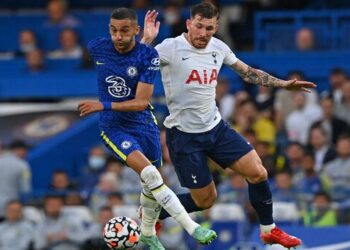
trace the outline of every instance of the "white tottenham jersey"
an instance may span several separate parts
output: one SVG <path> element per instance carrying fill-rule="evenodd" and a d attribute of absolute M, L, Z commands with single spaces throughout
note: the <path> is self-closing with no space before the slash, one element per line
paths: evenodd
<path fill-rule="evenodd" d="M 205 49 L 196 49 L 188 42 L 183 34 L 177 37 L 166 39 L 155 47 L 159 54 L 160 60 L 160 69 L 166 96 L 166 99 L 170 114 L 165 120 L 164 125 L 168 128 L 175 127 L 183 132 L 192 133 L 199 133 L 209 131 L 220 122 L 221 116 L 216 105 L 215 99 L 218 73 L 223 63 L 230 66 L 238 60 L 235 55 L 225 43 L 213 37 L 210 41 Z"/>

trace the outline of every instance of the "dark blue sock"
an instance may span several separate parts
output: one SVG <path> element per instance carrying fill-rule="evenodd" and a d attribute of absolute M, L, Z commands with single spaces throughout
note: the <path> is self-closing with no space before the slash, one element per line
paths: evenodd
<path fill-rule="evenodd" d="M 187 212 L 189 213 L 203 210 L 196 205 L 192 198 L 190 193 L 185 193 L 183 194 L 179 194 L 177 195 L 180 201 L 184 207 Z M 171 217 L 166 210 L 162 208 L 161 213 L 160 211 L 159 219 L 162 220 L 166 218 Z"/>
<path fill-rule="evenodd" d="M 274 223 L 272 213 L 272 195 L 267 180 L 256 184 L 253 184 L 248 182 L 248 186 L 249 198 L 251 203 L 255 210 L 258 215 L 260 222 L 260 224 L 265 225 L 269 225 L 273 223 Z"/>

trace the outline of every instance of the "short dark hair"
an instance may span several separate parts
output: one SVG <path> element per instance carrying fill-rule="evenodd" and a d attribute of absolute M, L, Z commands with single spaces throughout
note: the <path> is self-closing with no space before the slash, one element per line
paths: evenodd
<path fill-rule="evenodd" d="M 343 133 L 338 137 L 337 142 L 337 143 L 341 140 L 346 140 L 350 141 L 350 134 L 348 133 Z"/>
<path fill-rule="evenodd" d="M 332 200 L 332 198 L 330 194 L 323 190 L 321 190 L 317 192 L 314 194 L 314 199 L 317 197 L 321 197 L 325 198 L 328 202 L 331 202 Z"/>
<path fill-rule="evenodd" d="M 46 200 L 52 200 L 50 199 L 59 200 L 63 203 L 64 201 L 64 197 L 61 195 L 50 193 L 48 194 L 46 194 L 44 198 L 44 203 L 48 201 Z"/>
<path fill-rule="evenodd" d="M 59 169 L 55 169 L 53 172 L 54 174 L 57 173 L 62 173 L 67 174 L 67 171 L 61 168 L 57 168 Z"/>
<path fill-rule="evenodd" d="M 110 17 L 112 19 L 120 20 L 124 19 L 128 19 L 133 20 L 137 22 L 137 15 L 135 11 L 133 9 L 121 7 L 122 8 L 118 8 L 113 11 Z"/>
<path fill-rule="evenodd" d="M 6 203 L 6 207 L 7 207 L 13 204 L 20 204 L 18 205 L 22 206 L 24 205 L 19 201 L 21 200 L 18 200 L 14 199 L 16 200 L 11 200 Z"/>
<path fill-rule="evenodd" d="M 100 207 L 99 211 L 102 212 L 102 211 L 106 211 L 113 212 L 113 211 L 112 207 L 108 206 L 109 205 L 105 205 L 101 207 Z"/>
<path fill-rule="evenodd" d="M 10 150 L 19 149 L 29 149 L 30 147 L 25 141 L 21 140 L 15 140 L 11 142 L 8 146 L 8 147 Z"/>
<path fill-rule="evenodd" d="M 219 19 L 219 12 L 217 7 L 213 4 L 209 2 L 204 1 L 204 2 L 198 4 L 193 6 L 191 9 L 191 18 L 193 18 L 197 15 L 201 16 L 202 17 L 210 19 L 214 17 L 217 17 L 215 18 Z"/>
<path fill-rule="evenodd" d="M 333 68 L 331 71 L 331 75 L 344 75 L 342 76 L 348 77 L 348 75 L 346 71 L 342 68 L 336 67 L 337 68 Z"/>

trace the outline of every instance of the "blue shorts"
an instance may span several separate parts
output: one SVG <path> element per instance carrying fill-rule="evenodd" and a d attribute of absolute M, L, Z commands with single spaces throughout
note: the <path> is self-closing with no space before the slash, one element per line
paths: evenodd
<path fill-rule="evenodd" d="M 158 167 L 162 165 L 162 158 L 159 132 L 155 133 L 153 132 L 130 130 L 126 130 L 122 128 L 117 128 L 113 129 L 101 130 L 101 137 L 104 143 L 111 152 L 121 161 L 125 163 L 127 158 L 129 154 L 136 150 L 141 151 L 146 157 L 154 166 Z"/>
<path fill-rule="evenodd" d="M 180 182 L 182 186 L 192 189 L 201 188 L 207 186 L 212 180 L 212 175 L 207 163 L 208 157 L 218 163 L 222 168 L 226 168 L 230 166 L 236 161 L 253 149 L 253 148 L 243 137 L 230 127 L 230 125 L 222 120 L 218 125 L 211 130 L 203 133 L 185 133 L 175 128 L 167 129 L 167 143 L 171 159 L 174 166 Z"/>

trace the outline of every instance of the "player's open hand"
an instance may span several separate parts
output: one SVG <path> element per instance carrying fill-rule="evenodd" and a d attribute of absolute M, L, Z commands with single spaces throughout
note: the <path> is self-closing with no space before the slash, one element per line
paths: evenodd
<path fill-rule="evenodd" d="M 142 41 L 146 43 L 150 43 L 155 39 L 159 32 L 160 23 L 158 20 L 156 23 L 156 19 L 158 15 L 158 12 L 154 10 L 150 11 L 147 11 L 146 16 L 145 14 L 144 25 L 143 36 Z"/>
<path fill-rule="evenodd" d="M 305 81 L 299 81 L 295 79 L 291 80 L 285 81 L 282 87 L 288 90 L 293 91 L 303 91 L 308 93 L 312 92 L 309 89 L 317 87 L 315 86 L 317 85 L 311 82 Z"/>
<path fill-rule="evenodd" d="M 78 109 L 79 113 L 80 111 L 80 116 L 84 116 L 91 113 L 98 112 L 103 110 L 103 104 L 101 102 L 93 101 L 84 101 L 80 103 L 79 102 Z"/>

